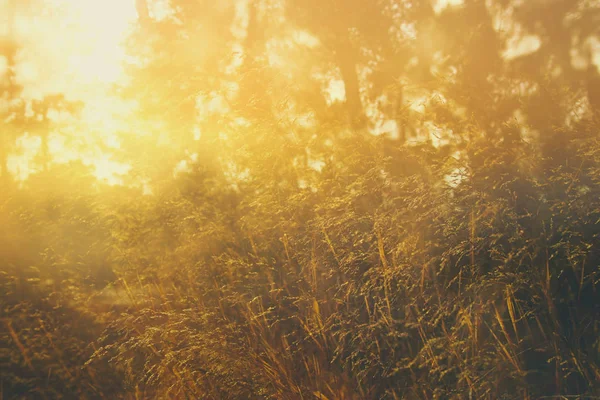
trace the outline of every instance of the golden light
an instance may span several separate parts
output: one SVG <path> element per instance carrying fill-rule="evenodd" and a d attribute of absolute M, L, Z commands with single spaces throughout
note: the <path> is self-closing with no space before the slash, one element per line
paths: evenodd
<path fill-rule="evenodd" d="M 19 61 L 21 76 L 21 83 L 26 86 L 26 94 L 35 97 L 51 92 L 62 92 L 72 98 L 85 99 L 93 92 L 103 91 L 105 85 L 116 82 L 123 77 L 122 63 L 125 53 L 122 43 L 136 17 L 134 0 L 50 0 L 38 9 L 19 12 L 15 20 L 17 38 L 22 45 L 22 54 Z"/>
<path fill-rule="evenodd" d="M 62 93 L 70 100 L 81 101 L 86 104 L 75 132 L 69 132 L 80 137 L 77 143 L 88 143 L 91 147 L 98 141 L 109 143 L 109 147 L 118 147 L 118 141 L 115 137 L 117 131 L 123 130 L 129 106 L 116 100 L 110 93 L 111 86 L 124 80 L 123 62 L 126 56 L 124 40 L 136 21 L 135 0 L 51 0 L 41 3 L 37 9 L 18 9 L 15 19 L 15 34 L 21 49 L 16 62 L 16 80 L 23 88 L 23 97 L 40 99 L 49 94 Z M 64 140 L 57 140 L 54 134 L 50 151 L 55 162 L 71 161 L 75 151 L 84 163 L 92 166 L 96 177 L 112 184 L 120 183 L 119 176 L 127 171 L 128 166 L 109 160 L 109 156 L 95 151 L 84 152 L 67 147 Z M 18 179 L 25 179 L 30 172 L 28 168 L 34 146 L 20 144 L 28 150 L 13 158 L 11 165 L 12 171 Z M 7 1 L 0 3 L 0 10 Z"/>

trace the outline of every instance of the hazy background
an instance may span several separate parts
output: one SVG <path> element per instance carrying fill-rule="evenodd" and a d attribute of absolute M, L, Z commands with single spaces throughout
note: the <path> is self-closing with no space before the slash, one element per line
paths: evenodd
<path fill-rule="evenodd" d="M 600 396 L 600 141 L 600 2 L 589 0 L 47 0 L 0 0 L 0 400 L 50 398 L 113 399 L 514 399 Z"/>

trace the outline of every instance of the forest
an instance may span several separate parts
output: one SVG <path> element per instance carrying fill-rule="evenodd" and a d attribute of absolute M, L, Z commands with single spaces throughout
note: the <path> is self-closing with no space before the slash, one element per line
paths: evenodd
<path fill-rule="evenodd" d="M 600 399 L 600 1 L 589 0 L 0 0 L 0 399 L 270 399 L 277 400 L 518 399 Z"/>

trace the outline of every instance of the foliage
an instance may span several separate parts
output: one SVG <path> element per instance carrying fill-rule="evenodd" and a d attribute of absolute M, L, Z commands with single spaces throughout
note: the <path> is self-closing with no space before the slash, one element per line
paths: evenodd
<path fill-rule="evenodd" d="M 313 2 L 273 1 L 209 3 L 172 0 L 171 13 L 159 20 L 145 11 L 130 47 L 143 62 L 131 67 L 132 80 L 121 94 L 137 102 L 136 119 L 147 132 L 123 141 L 119 155 L 134 165 L 128 186 L 107 187 L 94 181 L 85 166 L 52 164 L 20 184 L 7 183 L 0 199 L 0 340 L 0 398 L 394 399 L 537 398 L 563 396 L 600 396 L 600 225 L 600 146 L 594 102 L 594 79 L 565 61 L 595 34 L 588 21 L 598 8 L 583 1 L 557 1 L 551 13 L 534 13 L 520 2 L 465 0 L 464 5 L 436 11 L 427 1 L 376 1 L 364 16 L 359 10 L 367 1 L 325 2 L 327 13 L 340 13 L 334 23 L 307 17 Z M 538 35 L 541 47 L 527 56 L 503 57 L 509 38 L 494 24 L 500 14 L 510 11 L 525 28 Z M 330 100 L 322 87 L 339 78 L 347 92 L 341 102 Z M 219 36 L 201 55 L 188 50 L 201 44 L 199 31 Z M 276 47 L 291 59 L 277 64 L 266 53 Z M 138 177 L 151 181 L 153 193 L 142 196 Z M 244 55 L 233 67 L 230 49 L 241 48 Z M 393 121 L 391 132 L 377 131 L 383 121 Z M 576 34 L 575 44 L 554 39 Z M 301 32 L 311 38 L 293 42 Z M 245 6 L 247 22 L 238 20 Z"/>

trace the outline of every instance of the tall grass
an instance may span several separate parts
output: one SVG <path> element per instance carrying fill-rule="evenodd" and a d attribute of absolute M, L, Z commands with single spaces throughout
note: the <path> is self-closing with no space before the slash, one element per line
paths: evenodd
<path fill-rule="evenodd" d="M 52 280 L 61 287 L 44 288 L 50 257 L 31 260 L 37 269 L 3 270 L 2 398 L 77 398 L 336 399 L 455 399 L 541 398 L 600 395 L 600 348 L 598 279 L 600 195 L 598 144 L 595 138 L 572 140 L 567 150 L 573 162 L 554 164 L 532 145 L 488 141 L 473 142 L 469 150 L 475 155 L 460 162 L 465 174 L 457 185 L 444 178 L 457 168 L 457 160 L 430 146 L 398 149 L 403 158 L 364 152 L 364 145 L 341 147 L 331 156 L 343 162 L 328 164 L 311 187 L 253 177 L 236 190 L 198 176 L 187 181 L 195 190 L 171 190 L 134 209 L 124 204 L 97 220 L 111 233 L 102 256 L 115 268 L 114 304 L 85 301 L 94 290 L 75 271 Z M 22 214 L 3 214 L 6 223 L 18 224 Z M 211 197 L 195 198 L 205 185 L 211 185 Z M 378 138 L 366 138 L 369 147 L 378 149 Z"/>

